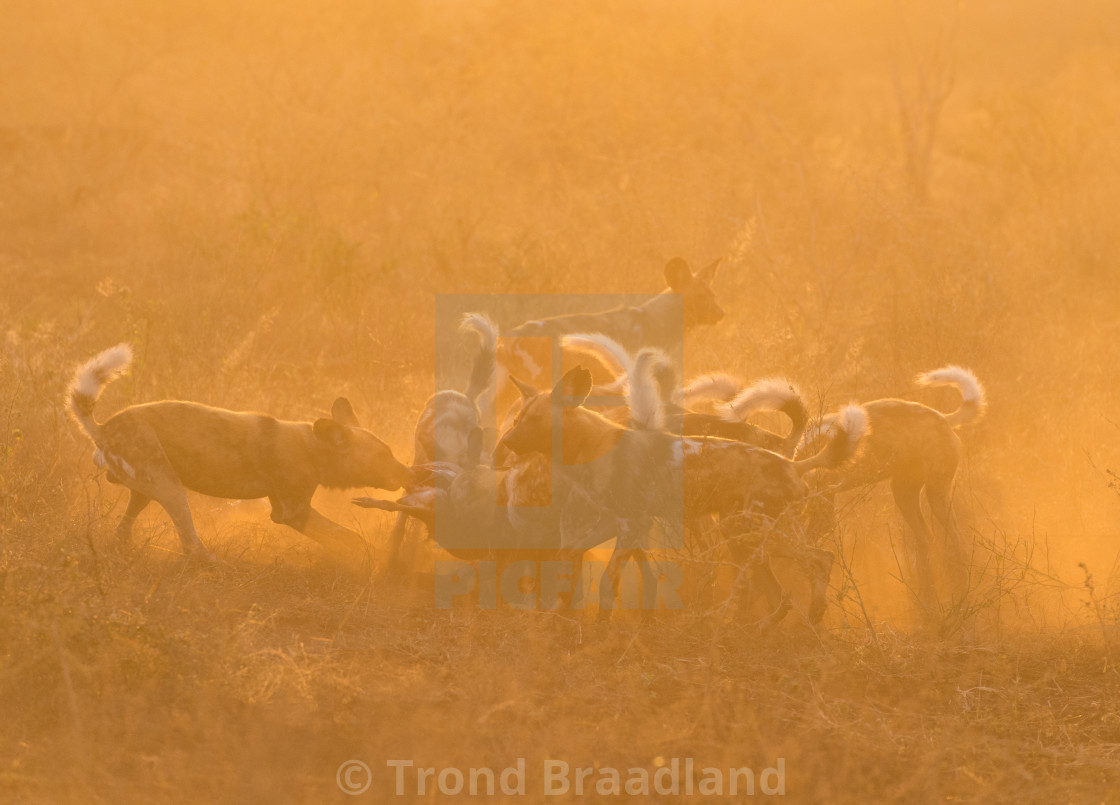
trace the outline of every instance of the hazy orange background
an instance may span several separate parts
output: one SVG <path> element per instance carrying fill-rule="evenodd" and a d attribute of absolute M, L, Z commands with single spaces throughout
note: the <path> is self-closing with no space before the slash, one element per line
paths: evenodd
<path fill-rule="evenodd" d="M 128 403 L 175 396 L 302 420 L 346 392 L 368 424 L 408 461 L 415 418 L 433 387 L 432 334 L 435 293 L 652 293 L 661 289 L 661 265 L 677 254 L 697 265 L 725 256 L 716 288 L 728 318 L 688 340 L 687 369 L 789 377 L 825 406 L 900 394 L 949 410 L 953 393 L 913 392 L 912 375 L 950 362 L 970 366 L 988 387 L 988 417 L 967 431 L 957 497 L 971 535 L 1034 552 L 1033 564 L 1058 578 L 1001 613 L 1040 629 L 1078 629 L 1092 622 L 1077 563 L 1088 563 L 1101 597 L 1119 594 L 1120 499 L 1105 470 L 1120 470 L 1120 226 L 1120 7 L 1114 2 L 742 2 L 738 0 L 581 2 L 56 2 L 16 0 L 5 5 L 0 46 L 0 312 L 5 341 L 0 359 L 0 532 L 10 580 L 69 555 L 75 562 L 110 538 L 120 491 L 96 483 L 88 444 L 61 412 L 62 391 L 75 364 L 124 339 L 138 348 L 133 374 L 110 388 L 97 410 L 102 417 Z M 874 618 L 906 618 L 887 537 L 902 527 L 882 489 L 847 521 L 859 540 L 855 569 Z M 196 501 L 202 539 L 229 552 L 252 540 L 258 564 L 314 551 L 277 527 L 229 523 L 216 501 Z M 350 511 L 342 495 L 323 504 L 382 541 L 389 517 Z M 913 179 L 905 154 L 929 140 L 928 182 Z M 162 511 L 143 519 L 159 547 L 177 544 Z M 11 637 L 12 645 L 52 646 L 48 631 Z M 928 100 L 954 79 L 937 118 Z M 141 600 L 148 581 L 119 581 Z"/>

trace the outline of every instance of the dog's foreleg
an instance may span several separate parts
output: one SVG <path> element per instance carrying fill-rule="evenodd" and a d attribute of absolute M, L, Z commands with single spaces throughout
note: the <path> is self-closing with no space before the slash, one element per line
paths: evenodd
<path fill-rule="evenodd" d="M 358 533 L 327 518 L 308 505 L 305 515 L 292 522 L 285 523 L 302 534 L 319 543 L 331 552 L 349 560 L 358 559 L 364 562 L 369 562 L 369 547 Z"/>
<path fill-rule="evenodd" d="M 584 557 L 584 551 L 579 550 L 568 553 L 564 552 L 557 559 L 569 564 L 571 586 L 569 592 L 559 594 L 558 606 L 564 609 L 571 609 L 582 606 L 583 591 L 582 586 L 582 569 Z"/>
<path fill-rule="evenodd" d="M 787 558 L 795 562 L 810 582 L 810 602 L 808 613 L 810 623 L 815 625 L 820 622 L 827 608 L 827 591 L 835 555 L 830 551 L 802 544 L 797 538 L 784 537 L 769 543 L 769 555 Z"/>
<path fill-rule="evenodd" d="M 731 555 L 736 562 L 744 565 L 733 592 L 737 599 L 739 617 L 746 619 L 754 594 L 761 593 L 765 598 L 769 613 L 755 625 L 761 631 L 766 631 L 782 620 L 791 608 L 789 596 L 776 577 L 771 566 L 769 556 L 771 552 L 770 546 L 763 547 L 759 544 L 757 536 L 748 531 L 733 529 L 728 543 Z M 729 530 L 729 523 L 739 519 L 737 517 L 721 523 L 721 531 L 726 534 Z"/>
<path fill-rule="evenodd" d="M 633 546 L 625 530 L 617 539 L 615 547 L 601 576 L 599 584 L 600 606 L 597 618 L 602 622 L 610 620 L 613 610 L 624 606 L 622 583 L 622 563 L 631 557 L 640 564 L 645 561 L 645 553 L 641 548 Z"/>
<path fill-rule="evenodd" d="M 276 523 L 288 526 L 333 551 L 363 555 L 367 554 L 367 545 L 357 533 L 327 518 L 310 506 L 310 499 L 295 499 L 290 496 L 270 496 L 269 501 L 272 507 L 271 518 Z"/>
<path fill-rule="evenodd" d="M 805 530 L 807 541 L 811 544 L 819 544 L 827 537 L 835 532 L 837 524 L 836 494 L 829 492 L 819 492 L 810 496 L 806 502 L 805 515 Z"/>
<path fill-rule="evenodd" d="M 791 607 L 788 595 L 774 574 L 769 560 L 766 556 L 756 559 L 751 572 L 751 587 L 759 589 L 763 594 L 771 611 L 757 624 L 760 631 L 765 631 L 773 627 L 785 617 Z"/>
<path fill-rule="evenodd" d="M 811 590 L 811 600 L 808 612 L 810 623 L 817 625 L 822 619 L 827 606 L 827 593 L 832 567 L 836 557 L 831 551 L 815 548 L 808 548 L 809 562 L 805 569 L 810 578 Z"/>
<path fill-rule="evenodd" d="M 616 545 L 600 578 L 599 585 L 599 593 L 600 599 L 598 617 L 599 621 L 608 621 L 615 606 L 616 597 L 621 597 L 621 564 L 627 552 L 620 547 L 623 537 L 617 537 Z"/>

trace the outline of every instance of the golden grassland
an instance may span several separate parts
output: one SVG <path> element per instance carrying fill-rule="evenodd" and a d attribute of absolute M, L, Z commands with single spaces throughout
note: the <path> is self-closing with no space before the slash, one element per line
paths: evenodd
<path fill-rule="evenodd" d="M 713 766 L 785 764 L 793 801 L 1117 801 L 1120 789 L 1120 577 L 1117 573 L 1120 353 L 1120 146 L 1120 11 L 1111 1 L 935 3 L 539 2 L 52 2 L 15 0 L 0 28 L 0 662 L 0 798 L 10 802 L 343 801 L 334 772 L 343 759 L 365 759 L 380 776 L 365 800 L 385 801 L 385 759 L 461 767 L 561 758 L 578 765 L 651 766 L 655 757 L 689 757 Z M 429 551 L 417 557 L 418 576 L 365 583 L 331 568 L 314 544 L 269 522 L 264 506 L 192 499 L 201 536 L 226 562 L 209 570 L 184 565 L 166 515 L 151 506 L 128 547 L 112 540 L 122 490 L 106 483 L 60 403 L 74 365 L 124 339 L 138 352 L 131 374 L 107 389 L 98 416 L 134 402 L 175 397 L 306 420 L 345 392 L 371 427 L 408 461 L 415 418 L 433 386 L 434 293 L 656 293 L 664 261 L 678 254 L 697 264 L 724 256 L 716 288 L 728 318 L 686 342 L 687 370 L 790 376 L 822 406 L 900 394 L 949 410 L 953 394 L 913 390 L 912 375 L 950 362 L 971 366 L 989 389 L 988 416 L 967 431 L 956 504 L 976 553 L 971 597 L 921 619 L 897 568 L 905 562 L 901 525 L 883 489 L 846 506 L 830 611 L 819 633 L 796 614 L 765 636 L 717 604 L 597 627 L 587 618 L 507 610 L 433 609 Z M 383 547 L 389 515 L 349 509 L 345 494 L 322 494 L 317 503 Z"/>

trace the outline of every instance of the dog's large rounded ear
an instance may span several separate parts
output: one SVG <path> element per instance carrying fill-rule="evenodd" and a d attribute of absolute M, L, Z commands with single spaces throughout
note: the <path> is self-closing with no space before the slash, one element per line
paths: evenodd
<path fill-rule="evenodd" d="M 320 418 L 313 424 L 313 431 L 316 437 L 332 448 L 338 450 L 344 450 L 349 447 L 351 435 L 348 427 L 333 419 Z"/>
<path fill-rule="evenodd" d="M 344 397 L 339 397 L 334 402 L 332 406 L 331 413 L 332 419 L 344 425 L 352 427 L 360 427 L 360 425 L 350 401 Z"/>
<path fill-rule="evenodd" d="M 510 379 L 520 392 L 521 396 L 524 400 L 530 399 L 538 393 L 536 389 L 520 380 L 516 376 L 510 375 Z"/>
<path fill-rule="evenodd" d="M 565 373 L 552 391 L 553 400 L 559 400 L 561 396 L 573 399 L 565 400 L 565 404 L 575 406 L 582 405 L 591 391 L 593 384 L 592 372 L 582 366 L 578 366 Z"/>
<path fill-rule="evenodd" d="M 693 275 L 686 261 L 683 258 L 677 257 L 669 261 L 665 267 L 665 278 L 669 287 L 672 291 L 680 293 L 693 281 Z"/>
<path fill-rule="evenodd" d="M 698 271 L 695 276 L 697 280 L 699 280 L 706 284 L 710 284 L 717 275 L 719 266 L 723 258 L 721 257 L 715 259 L 712 263 Z"/>

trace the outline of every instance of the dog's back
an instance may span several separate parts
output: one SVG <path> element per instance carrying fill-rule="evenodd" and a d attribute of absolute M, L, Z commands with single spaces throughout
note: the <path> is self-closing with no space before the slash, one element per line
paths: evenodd
<path fill-rule="evenodd" d="M 156 459 L 159 452 L 166 456 L 182 484 L 191 490 L 215 497 L 246 499 L 266 497 L 280 488 L 295 489 L 318 484 L 315 437 L 310 423 L 281 421 L 264 414 L 232 411 L 186 401 L 161 401 L 135 405 L 120 411 L 100 425 L 108 449 L 115 454 Z"/>

